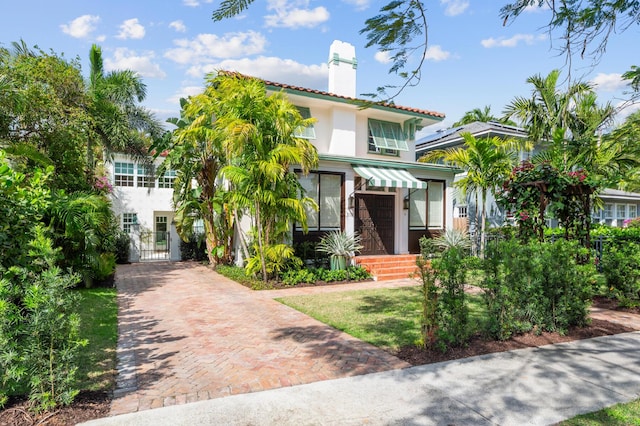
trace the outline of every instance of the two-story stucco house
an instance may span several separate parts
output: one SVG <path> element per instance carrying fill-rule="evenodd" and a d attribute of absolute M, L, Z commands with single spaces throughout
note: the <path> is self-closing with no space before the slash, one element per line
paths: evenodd
<path fill-rule="evenodd" d="M 320 159 L 318 168 L 307 175 L 300 175 L 300 181 L 309 196 L 316 200 L 319 210 L 309 212 L 309 233 L 304 235 L 298 227 L 292 229 L 293 241 L 318 240 L 324 233 L 334 230 L 360 233 L 364 247 L 360 255 L 395 255 L 419 252 L 418 240 L 423 236 L 433 236 L 452 226 L 453 181 L 456 170 L 448 166 L 416 162 L 415 141 L 416 132 L 443 119 L 443 113 L 389 104 L 374 104 L 364 109 L 356 97 L 356 79 L 357 63 L 354 46 L 340 41 L 334 41 L 330 49 L 328 64 L 328 91 L 322 91 L 273 82 L 265 81 L 267 92 L 284 92 L 291 103 L 298 107 L 303 116 L 316 118 L 314 126 L 298 136 L 308 138 L 317 149 Z M 146 190 L 124 198 L 117 203 L 116 209 L 125 227 L 130 221 L 130 215 L 136 212 L 138 221 L 151 229 L 165 216 L 170 223 L 170 191 L 165 195 L 158 182 L 157 186 Z M 117 178 L 113 181 L 117 191 L 130 193 L 121 188 Z M 134 184 L 139 179 L 136 167 L 132 166 Z M 112 169 L 116 178 L 120 170 L 117 161 Z M 154 197 L 162 198 L 166 205 L 156 204 Z"/>

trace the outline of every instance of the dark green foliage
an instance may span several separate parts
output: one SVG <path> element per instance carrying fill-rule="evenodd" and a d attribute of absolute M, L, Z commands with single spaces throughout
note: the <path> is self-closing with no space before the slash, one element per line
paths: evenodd
<path fill-rule="evenodd" d="M 119 229 L 114 236 L 114 247 L 116 259 L 116 264 L 125 264 L 129 263 L 131 246 L 131 240 L 129 234 Z"/>
<path fill-rule="evenodd" d="M 440 284 L 440 292 L 438 298 L 438 307 L 437 311 L 438 325 L 437 333 L 439 341 L 447 346 L 459 346 L 464 344 L 468 337 L 468 308 L 465 302 L 465 294 L 464 287 L 466 279 L 465 250 L 458 247 L 452 247 L 443 251 L 441 257 L 434 259 L 431 265 Z"/>
<path fill-rule="evenodd" d="M 181 259 L 184 261 L 189 260 L 201 262 L 208 260 L 207 252 L 203 234 L 192 234 L 187 241 L 181 240 L 180 243 Z"/>
<path fill-rule="evenodd" d="M 302 283 L 314 283 L 318 281 L 328 282 L 351 281 L 363 281 L 371 278 L 371 274 L 365 269 L 360 266 L 350 266 L 345 270 L 332 270 L 324 268 L 298 269 L 289 270 L 282 275 L 282 282 L 291 286 Z"/>
<path fill-rule="evenodd" d="M 586 325 L 588 318 L 588 310 L 595 282 L 595 265 L 579 263 L 586 255 L 585 250 L 576 243 L 561 239 L 553 243 L 531 242 L 527 244 L 520 244 L 515 240 L 500 241 L 489 245 L 485 262 L 484 298 L 489 314 L 488 331 L 493 337 L 504 340 L 515 334 L 533 329 L 540 332 L 544 331 L 565 332 L 569 327 Z"/>
<path fill-rule="evenodd" d="M 469 310 L 466 303 L 466 296 L 464 290 L 468 261 L 467 248 L 451 246 L 441 251 L 432 252 L 436 246 L 429 245 L 429 239 L 423 238 L 420 243 L 424 250 L 422 255 L 417 261 L 422 283 L 421 288 L 422 317 L 421 322 L 421 344 L 425 347 L 436 347 L 444 351 L 449 347 L 463 345 L 469 337 L 468 326 Z"/>
<path fill-rule="evenodd" d="M 420 288 L 421 296 L 421 338 L 420 345 L 424 348 L 430 348 L 437 344 L 438 316 L 437 318 L 438 306 L 438 298 L 439 290 L 436 284 L 436 276 L 435 271 L 431 268 L 430 261 L 426 259 L 424 254 L 417 259 L 417 265 L 419 269 L 422 284 Z"/>
<path fill-rule="evenodd" d="M 623 305 L 628 306 L 640 304 L 640 244 L 632 242 L 627 242 L 624 244 L 606 244 L 601 263 L 602 273 L 604 274 L 609 295 L 614 297 L 620 301 Z"/>
<path fill-rule="evenodd" d="M 78 336 L 79 321 L 74 309 L 75 297 L 69 290 L 80 279 L 77 275 L 65 273 L 55 265 L 60 255 L 60 250 L 53 247 L 49 229 L 43 226 L 41 221 L 50 204 L 50 195 L 47 189 L 46 174 L 34 169 L 30 179 L 10 168 L 0 150 L 0 243 L 4 242 L 8 245 L 0 251 L 0 405 L 4 404 L 8 395 L 27 393 L 36 411 L 49 409 L 61 404 L 69 404 L 77 392 L 73 387 L 76 353 L 83 343 Z"/>

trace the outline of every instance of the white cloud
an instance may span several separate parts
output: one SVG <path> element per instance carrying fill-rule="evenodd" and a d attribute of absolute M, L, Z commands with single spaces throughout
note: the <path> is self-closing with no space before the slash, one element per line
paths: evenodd
<path fill-rule="evenodd" d="M 186 6 L 192 7 L 196 7 L 200 5 L 202 3 L 211 3 L 214 1 L 212 0 L 206 0 L 202 1 L 196 0 L 183 0 L 183 4 Z"/>
<path fill-rule="evenodd" d="M 445 15 L 450 16 L 456 16 L 462 14 L 469 6 L 469 1 L 465 0 L 440 0 L 441 5 L 445 6 Z"/>
<path fill-rule="evenodd" d="M 254 59 L 245 58 L 236 60 L 232 59 L 224 60 L 220 62 L 194 66 L 189 69 L 187 74 L 197 78 L 203 78 L 208 73 L 220 70 L 234 71 L 271 81 L 308 88 L 327 91 L 328 71 L 326 64 L 316 65 L 309 65 L 301 64 L 293 60 L 274 57 L 267 57 L 261 56 Z"/>
<path fill-rule="evenodd" d="M 526 34 L 517 34 L 509 38 L 502 38 L 504 37 L 494 38 L 492 37 L 481 41 L 482 46 L 486 48 L 501 47 L 515 47 L 522 42 L 528 45 L 532 45 L 538 41 L 545 40 L 546 36 L 543 34 L 538 35 Z"/>
<path fill-rule="evenodd" d="M 139 22 L 137 18 L 133 18 L 124 21 L 120 26 L 120 33 L 116 37 L 120 39 L 140 39 L 144 38 L 145 34 L 145 28 Z"/>
<path fill-rule="evenodd" d="M 425 59 L 436 62 L 442 61 L 447 59 L 451 56 L 450 52 L 442 50 L 441 45 L 433 45 L 428 47 L 425 53 Z"/>
<path fill-rule="evenodd" d="M 166 100 L 167 102 L 174 103 L 178 106 L 181 98 L 187 98 L 190 96 L 194 96 L 199 94 L 203 92 L 205 88 L 204 84 L 199 86 L 184 86 L 179 89 L 176 93 Z"/>
<path fill-rule="evenodd" d="M 187 29 L 183 21 L 181 20 L 177 20 L 172 22 L 169 24 L 169 27 L 174 29 L 175 31 L 180 32 L 186 32 Z"/>
<path fill-rule="evenodd" d="M 622 80 L 622 74 L 618 73 L 605 74 L 603 73 L 598 73 L 590 82 L 598 92 L 615 92 L 623 89 L 628 85 L 628 81 Z"/>
<path fill-rule="evenodd" d="M 327 21 L 330 15 L 328 11 L 325 7 L 319 6 L 313 9 L 308 8 L 309 0 L 268 0 L 267 9 L 276 13 L 265 16 L 265 23 L 267 27 L 280 27 L 293 29 L 302 27 L 307 28 L 313 28 Z"/>
<path fill-rule="evenodd" d="M 148 52 L 142 55 L 137 55 L 135 51 L 125 48 L 116 49 L 112 58 L 105 59 L 105 70 L 121 70 L 126 69 L 134 71 L 146 78 L 155 78 L 162 79 L 166 77 L 166 73 L 162 70 L 158 64 L 153 62 L 155 56 L 153 52 Z"/>
<path fill-rule="evenodd" d="M 228 33 L 221 37 L 214 34 L 200 34 L 193 39 L 182 39 L 174 40 L 174 43 L 177 47 L 167 50 L 164 56 L 169 59 L 181 64 L 197 64 L 211 61 L 215 59 L 236 57 L 259 54 L 263 52 L 266 44 L 266 38 L 260 33 L 253 31 L 244 32 Z"/>
<path fill-rule="evenodd" d="M 344 0 L 342 1 L 346 3 L 355 6 L 356 10 L 363 10 L 367 9 L 370 5 L 371 4 L 371 0 Z"/>
<path fill-rule="evenodd" d="M 375 53 L 374 58 L 376 61 L 385 64 L 387 64 L 391 62 L 391 55 L 389 51 L 379 51 Z"/>
<path fill-rule="evenodd" d="M 71 21 L 67 24 L 60 25 L 60 27 L 64 33 L 69 35 L 75 38 L 85 38 L 90 36 L 92 32 L 96 30 L 96 25 L 100 20 L 100 16 L 90 15 L 83 15 Z"/>

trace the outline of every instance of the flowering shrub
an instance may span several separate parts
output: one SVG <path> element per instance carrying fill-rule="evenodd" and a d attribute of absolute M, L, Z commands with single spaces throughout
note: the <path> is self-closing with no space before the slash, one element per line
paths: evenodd
<path fill-rule="evenodd" d="M 104 194 L 108 194 L 112 193 L 113 189 L 113 187 L 106 176 L 101 176 L 96 178 L 94 185 L 94 187 L 99 193 Z"/>
<path fill-rule="evenodd" d="M 588 239 L 588 232 L 590 221 L 590 198 L 597 185 L 585 170 L 581 169 L 565 172 L 554 167 L 548 162 L 543 162 L 536 164 L 523 160 L 512 172 L 497 195 L 497 200 L 513 214 L 519 229 L 519 238 L 524 242 L 536 237 L 539 241 L 544 241 L 545 215 L 546 210 L 559 220 L 565 231 L 565 237 L 577 239 L 584 242 Z"/>

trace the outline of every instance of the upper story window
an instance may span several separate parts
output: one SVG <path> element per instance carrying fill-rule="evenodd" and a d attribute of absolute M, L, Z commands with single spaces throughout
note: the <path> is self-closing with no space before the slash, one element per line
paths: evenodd
<path fill-rule="evenodd" d="M 149 169 L 141 165 L 137 165 L 137 186 L 140 187 L 151 188 L 155 187 L 155 182 L 154 177 Z"/>
<path fill-rule="evenodd" d="M 165 173 L 158 178 L 158 188 L 173 188 L 174 186 L 174 181 L 176 177 L 176 171 L 174 170 L 167 170 Z"/>
<path fill-rule="evenodd" d="M 316 138 L 314 126 L 312 125 L 306 127 L 300 127 L 294 130 L 294 136 L 301 138 L 308 139 L 314 139 Z M 310 109 L 306 107 L 302 107 L 296 106 L 299 112 L 303 119 L 307 119 L 311 118 Z"/>
<path fill-rule="evenodd" d="M 388 122 L 372 119 L 368 119 L 368 148 L 369 152 L 397 156 L 400 151 L 407 151 L 409 150 L 406 138 L 401 126 L 399 123 Z"/>
<path fill-rule="evenodd" d="M 114 167 L 114 185 L 119 186 L 134 187 L 134 164 L 126 162 L 115 162 Z"/>

